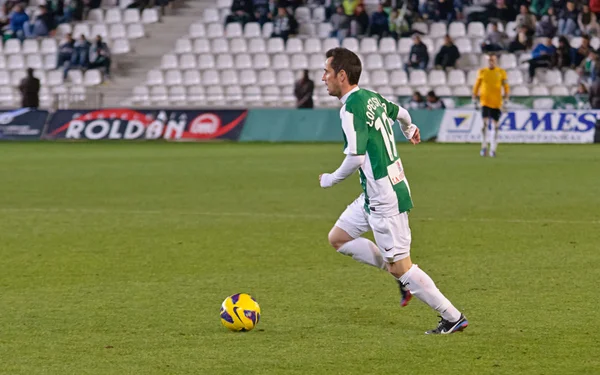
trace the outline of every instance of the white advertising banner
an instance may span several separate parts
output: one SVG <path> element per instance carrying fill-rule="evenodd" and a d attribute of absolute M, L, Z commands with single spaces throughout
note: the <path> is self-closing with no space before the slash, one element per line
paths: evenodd
<path fill-rule="evenodd" d="M 499 123 L 499 130 L 498 139 L 500 143 L 594 143 L 594 138 L 596 121 L 600 116 L 600 110 L 540 110 L 520 109 L 502 113 Z M 445 111 L 437 138 L 437 142 L 481 143 L 483 121 L 480 110 L 476 111 L 472 109 L 450 109 Z"/>

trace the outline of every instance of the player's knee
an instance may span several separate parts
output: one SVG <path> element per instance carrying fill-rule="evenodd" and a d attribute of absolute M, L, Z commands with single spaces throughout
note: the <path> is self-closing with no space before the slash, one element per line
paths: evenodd
<path fill-rule="evenodd" d="M 339 235 L 338 230 L 337 232 L 334 228 L 329 232 L 328 236 L 328 240 L 330 244 L 336 251 L 340 249 L 346 242 L 349 242 L 344 237 Z"/>
<path fill-rule="evenodd" d="M 394 277 L 399 278 L 407 272 L 412 266 L 413 265 L 410 256 L 406 256 L 406 257 L 398 260 L 392 263 L 388 264 L 388 270 Z"/>

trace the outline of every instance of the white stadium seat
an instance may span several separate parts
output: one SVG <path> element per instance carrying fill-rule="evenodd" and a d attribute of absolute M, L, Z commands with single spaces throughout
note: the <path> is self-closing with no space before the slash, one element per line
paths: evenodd
<path fill-rule="evenodd" d="M 212 52 L 211 51 L 211 46 L 209 40 L 205 39 L 201 38 L 203 39 L 197 39 L 194 41 L 193 48 L 193 52 L 197 54 L 208 53 Z"/>
<path fill-rule="evenodd" d="M 286 53 L 291 54 L 295 54 L 302 53 L 304 48 L 303 47 L 303 43 L 301 39 L 297 38 L 289 38 L 287 42 L 285 47 Z"/>
<path fill-rule="evenodd" d="M 238 83 L 238 77 L 236 71 L 232 69 L 226 69 L 228 70 L 223 70 L 221 73 L 221 77 L 220 79 L 221 85 L 227 86 L 228 85 L 237 85 Z"/>
<path fill-rule="evenodd" d="M 243 32 L 242 27 L 240 23 L 230 23 L 226 25 L 225 31 L 225 35 L 229 38 L 239 38 L 243 36 Z M 207 32 L 210 38 L 210 31 Z"/>
<path fill-rule="evenodd" d="M 127 39 L 121 38 L 123 39 L 116 39 L 113 44 L 112 49 L 112 53 L 116 55 L 121 54 L 126 54 L 130 52 L 131 50 L 129 42 Z"/>
<path fill-rule="evenodd" d="M 239 83 L 241 86 L 256 85 L 258 82 L 258 78 L 257 78 L 255 70 L 251 69 L 246 69 L 248 70 L 242 70 L 239 75 Z"/>
<path fill-rule="evenodd" d="M 142 24 L 135 23 L 127 26 L 127 38 L 130 39 L 137 39 L 145 37 L 145 32 L 144 28 Z"/>
<path fill-rule="evenodd" d="M 258 70 L 270 68 L 271 66 L 269 55 L 265 54 L 255 54 L 253 57 L 253 64 L 254 68 Z"/>
<path fill-rule="evenodd" d="M 451 38 L 457 38 L 466 36 L 466 31 L 465 24 L 462 22 L 452 22 L 449 26 L 448 30 L 448 34 L 449 34 Z"/>
<path fill-rule="evenodd" d="M 396 53 L 396 42 L 393 38 L 387 37 L 380 39 L 379 44 L 379 52 L 383 54 L 391 54 Z"/>
<path fill-rule="evenodd" d="M 457 86 L 466 85 L 466 80 L 465 73 L 461 70 L 451 70 L 448 74 L 448 85 L 451 86 Z"/>
<path fill-rule="evenodd" d="M 211 52 L 215 54 L 229 53 L 229 44 L 226 38 L 217 38 L 217 39 L 213 39 L 211 43 Z"/>
<path fill-rule="evenodd" d="M 526 97 L 530 95 L 529 89 L 525 86 L 516 86 L 511 88 L 510 93 L 511 96 L 520 97 Z"/>
<path fill-rule="evenodd" d="M 247 44 L 245 39 L 239 38 L 235 38 L 230 41 L 230 52 L 234 54 L 243 53 L 247 52 L 248 49 Z"/>
<path fill-rule="evenodd" d="M 531 89 L 531 96 L 547 96 L 550 94 L 548 88 L 544 86 L 536 86 Z"/>
<path fill-rule="evenodd" d="M 310 54 L 317 53 L 321 53 L 322 50 L 321 43 L 320 39 L 314 38 L 309 38 L 305 41 L 304 46 L 304 52 Z"/>
<path fill-rule="evenodd" d="M 403 70 L 396 70 L 391 72 L 390 79 L 390 84 L 394 87 L 406 86 L 408 83 L 408 77 L 405 71 Z"/>
<path fill-rule="evenodd" d="M 123 13 L 123 23 L 127 24 L 136 23 L 140 23 L 141 19 L 139 9 L 125 9 Z"/>
<path fill-rule="evenodd" d="M 50 38 L 45 38 L 41 40 L 40 52 L 44 54 L 53 54 L 57 53 L 57 43 L 56 39 Z"/>
<path fill-rule="evenodd" d="M 21 52 L 21 42 L 17 39 L 7 39 L 4 45 L 4 54 L 20 54 Z"/>
<path fill-rule="evenodd" d="M 198 56 L 198 69 L 202 70 L 213 69 L 218 65 L 215 62 L 215 56 L 206 54 L 207 55 L 202 55 Z"/>
<path fill-rule="evenodd" d="M 272 61 L 272 66 L 274 70 L 288 69 L 290 66 L 290 61 L 288 56 L 284 54 L 278 54 L 273 56 Z"/>
<path fill-rule="evenodd" d="M 435 86 L 441 86 L 446 84 L 446 76 L 445 71 L 439 70 L 432 70 L 431 72 L 430 70 L 428 81 L 430 85 Z"/>
<path fill-rule="evenodd" d="M 378 54 L 368 54 L 364 66 L 368 69 L 374 70 L 375 69 L 383 69 L 384 66 L 382 57 Z"/>
<path fill-rule="evenodd" d="M 183 75 L 183 79 L 184 85 L 190 86 L 199 85 L 201 84 L 201 75 L 199 71 L 194 69 L 195 70 L 188 70 L 184 71 Z"/>
<path fill-rule="evenodd" d="M 171 86 L 173 87 L 169 87 L 168 92 L 169 100 L 171 103 L 178 104 L 184 104 L 187 100 L 187 95 L 185 87 L 181 86 Z"/>
<path fill-rule="evenodd" d="M 122 23 L 123 21 L 122 17 L 121 10 L 117 8 L 110 8 L 106 10 L 104 22 L 108 24 L 115 24 Z"/>
<path fill-rule="evenodd" d="M 97 23 L 104 23 L 104 10 L 102 9 L 90 9 L 87 16 L 87 20 L 90 21 Z"/>
<path fill-rule="evenodd" d="M 291 56 L 291 69 L 296 70 L 301 70 L 308 69 L 309 65 L 307 55 L 303 54 L 296 54 Z"/>
<path fill-rule="evenodd" d="M 359 43 L 357 39 L 352 37 L 347 37 L 342 40 L 342 47 L 343 47 L 350 50 L 354 52 L 358 52 L 359 50 Z"/>
<path fill-rule="evenodd" d="M 111 39 L 125 38 L 127 37 L 127 30 L 125 25 L 120 23 L 116 24 L 114 24 L 110 25 L 109 32 L 109 34 Z M 79 37 L 77 36 L 79 35 L 75 34 L 73 35 Z"/>
<path fill-rule="evenodd" d="M 159 22 L 160 18 L 160 16 L 157 8 L 146 8 L 142 11 L 141 18 L 141 22 L 144 24 L 150 24 Z"/>
<path fill-rule="evenodd" d="M 267 52 L 271 54 L 282 53 L 286 50 L 284 44 L 283 39 L 279 38 L 270 38 L 267 43 Z"/>
<path fill-rule="evenodd" d="M 277 83 L 277 79 L 275 74 L 274 71 L 270 70 L 263 70 L 259 72 L 258 79 L 258 84 L 262 86 L 274 85 Z"/>
<path fill-rule="evenodd" d="M 385 56 L 384 63 L 385 69 L 390 70 L 395 70 L 400 69 L 404 66 L 403 65 L 402 61 L 399 55 L 395 54 L 390 54 Z"/>
<path fill-rule="evenodd" d="M 235 68 L 239 70 L 252 68 L 252 59 L 250 55 L 246 54 L 236 54 L 235 57 Z"/>
<path fill-rule="evenodd" d="M 202 75 L 202 81 L 204 85 L 219 85 L 220 83 L 219 75 L 217 71 L 212 69 L 211 69 L 204 71 Z"/>
<path fill-rule="evenodd" d="M 211 39 L 217 38 L 221 38 L 225 36 L 223 25 L 219 23 L 212 23 L 208 25 L 207 30 L 207 37 Z"/>
<path fill-rule="evenodd" d="M 189 26 L 189 36 L 194 39 L 197 38 L 205 38 L 206 36 L 206 29 L 204 24 L 202 23 L 195 23 Z"/>
<path fill-rule="evenodd" d="M 339 41 L 338 39 L 334 38 L 327 38 L 323 40 L 322 51 L 327 51 L 331 49 L 336 48 L 340 46 Z"/>
<path fill-rule="evenodd" d="M 211 8 L 206 8 L 203 13 L 203 19 L 204 23 L 208 24 L 212 23 L 216 23 L 220 22 L 220 18 L 218 10 Z"/>
<path fill-rule="evenodd" d="M 551 95 L 556 96 L 570 96 L 569 91 L 566 87 L 562 86 L 556 86 L 551 89 Z"/>
<path fill-rule="evenodd" d="M 432 38 L 436 38 L 445 36 L 447 33 L 446 24 L 441 22 L 437 22 L 432 24 L 431 24 L 428 36 Z"/>
<path fill-rule="evenodd" d="M 172 69 L 174 70 L 167 70 L 164 76 L 165 85 L 170 86 L 179 85 L 183 84 L 183 79 L 181 71 L 177 69 Z"/>
<path fill-rule="evenodd" d="M 86 86 L 94 86 L 98 85 L 102 83 L 102 75 L 100 71 L 96 69 L 90 69 L 85 72 L 84 76 L 83 83 Z"/>
<path fill-rule="evenodd" d="M 410 74 L 410 78 L 409 76 L 411 86 L 424 85 L 428 84 L 427 83 L 427 75 L 424 71 L 420 70 L 412 70 Z"/>
<path fill-rule="evenodd" d="M 375 38 L 363 38 L 360 42 L 360 52 L 364 54 L 376 53 L 378 52 L 378 48 L 377 41 Z"/>
<path fill-rule="evenodd" d="M 220 70 L 229 69 L 233 69 L 234 67 L 234 60 L 231 54 L 221 54 L 217 56 L 216 63 L 216 68 Z"/>
<path fill-rule="evenodd" d="M 34 39 L 27 39 L 23 41 L 22 46 L 21 53 L 26 54 L 32 54 L 37 53 L 39 52 L 39 48 L 38 41 Z"/>
<path fill-rule="evenodd" d="M 260 24 L 259 24 L 255 22 L 248 22 L 244 27 L 244 36 L 246 39 L 255 38 L 259 38 L 261 37 L 261 33 Z"/>
<path fill-rule="evenodd" d="M 380 86 L 387 85 L 389 82 L 389 77 L 386 71 L 384 70 L 376 70 L 372 72 L 371 77 L 370 84 L 376 86 Z"/>
<path fill-rule="evenodd" d="M 164 77 L 162 71 L 158 70 L 149 70 L 147 74 L 146 84 L 150 86 L 161 85 L 165 84 L 164 83 Z"/>
<path fill-rule="evenodd" d="M 262 39 L 256 38 L 254 39 L 250 39 L 248 48 L 248 52 L 253 54 L 260 53 L 265 53 L 266 51 L 266 44 L 264 40 Z"/>
<path fill-rule="evenodd" d="M 472 22 L 468 24 L 468 29 L 467 33 L 469 37 L 474 38 L 485 38 L 485 28 L 482 22 Z"/>

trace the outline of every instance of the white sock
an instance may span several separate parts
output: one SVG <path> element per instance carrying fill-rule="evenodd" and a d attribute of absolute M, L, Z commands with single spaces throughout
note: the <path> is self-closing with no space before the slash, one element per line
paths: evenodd
<path fill-rule="evenodd" d="M 350 256 L 354 259 L 360 262 L 382 269 L 386 269 L 386 264 L 376 244 L 365 238 L 360 237 L 346 243 L 338 249 L 339 253 Z"/>
<path fill-rule="evenodd" d="M 498 134 L 498 130 L 494 127 L 492 127 L 491 134 L 491 151 L 494 152 L 495 152 L 497 147 L 498 141 L 497 142 Z"/>
<path fill-rule="evenodd" d="M 413 266 L 403 275 L 399 279 L 402 284 L 416 297 L 430 306 L 430 307 L 439 312 L 442 318 L 455 323 L 460 318 L 461 314 L 443 294 L 439 290 L 431 278 L 414 263 Z"/>
<path fill-rule="evenodd" d="M 481 148 L 483 149 L 487 147 L 487 132 L 488 124 L 487 124 L 484 119 L 484 125 L 482 129 L 482 139 Z"/>

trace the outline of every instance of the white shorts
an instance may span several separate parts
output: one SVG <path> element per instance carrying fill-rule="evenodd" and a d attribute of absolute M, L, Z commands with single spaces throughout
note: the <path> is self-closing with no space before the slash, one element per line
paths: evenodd
<path fill-rule="evenodd" d="M 408 221 L 408 215 L 406 212 L 397 214 L 390 216 L 375 216 L 366 212 L 364 208 L 364 195 L 361 194 L 355 201 L 351 203 L 341 215 L 335 225 L 345 231 L 353 238 L 357 238 L 372 229 L 374 235 L 375 241 L 383 257 L 389 264 L 410 256 L 411 232 Z"/>

